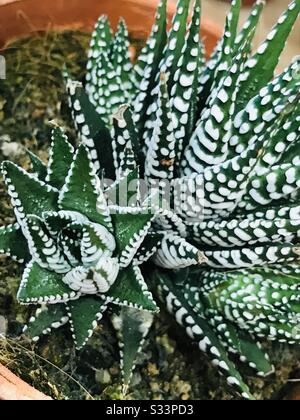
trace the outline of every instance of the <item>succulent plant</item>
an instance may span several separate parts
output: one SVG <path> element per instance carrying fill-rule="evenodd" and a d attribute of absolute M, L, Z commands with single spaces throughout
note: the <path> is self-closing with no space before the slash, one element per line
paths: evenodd
<path fill-rule="evenodd" d="M 199 35 L 201 12 L 200 0 L 195 1 L 192 19 L 188 20 L 190 0 L 179 0 L 171 29 L 167 32 L 167 0 L 161 0 L 150 38 L 133 65 L 130 59 L 128 33 L 122 20 L 114 37 L 106 17 L 99 18 L 92 38 L 85 85 L 75 81 L 65 72 L 69 101 L 80 142 L 76 154 L 60 127 L 54 128 L 48 166 L 30 153 L 34 173 L 29 174 L 12 163 L 4 161 L 2 169 L 18 223 L 0 229 L 0 250 L 27 265 L 18 295 L 20 303 L 41 305 L 26 331 L 35 338 L 69 322 L 77 347 L 83 347 L 109 304 L 114 304 L 113 323 L 121 340 L 122 366 L 125 386 L 129 384 L 136 356 L 146 336 L 157 308 L 149 288 L 156 294 L 235 390 L 245 398 L 253 398 L 230 355 L 237 355 L 261 376 L 268 376 L 274 369 L 258 340 L 266 339 L 293 344 L 300 342 L 300 264 L 299 142 L 300 138 L 300 59 L 296 60 L 279 75 L 274 75 L 287 38 L 300 12 L 300 0 L 293 1 L 256 52 L 252 53 L 252 42 L 264 3 L 258 0 L 242 29 L 238 34 L 240 0 L 233 0 L 225 25 L 224 35 L 208 61 Z"/>

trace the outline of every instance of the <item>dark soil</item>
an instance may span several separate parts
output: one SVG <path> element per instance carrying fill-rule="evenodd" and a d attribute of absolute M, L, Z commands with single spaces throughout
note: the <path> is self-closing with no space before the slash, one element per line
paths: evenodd
<path fill-rule="evenodd" d="M 119 357 L 115 335 L 107 317 L 84 350 L 76 354 L 67 328 L 61 329 L 34 346 L 24 339 L 18 338 L 24 324 L 31 312 L 30 308 L 20 306 L 16 301 L 16 293 L 23 268 L 3 257 L 0 261 L 0 333 L 6 332 L 7 339 L 0 338 L 0 361 L 35 387 L 53 397 L 60 399 L 122 399 L 120 372 L 118 364 Z M 71 140 L 75 142 L 75 134 L 67 107 L 61 72 L 65 62 L 77 79 L 83 78 L 89 35 L 76 32 L 60 34 L 51 33 L 21 41 L 10 46 L 4 53 L 7 63 L 7 79 L 0 84 L 0 148 L 6 156 L 0 150 L 0 160 L 9 158 L 26 167 L 28 163 L 24 148 L 29 148 L 46 161 L 49 142 L 49 122 L 54 119 L 66 127 Z M 149 339 L 140 357 L 129 393 L 125 398 L 134 399 L 170 400 L 175 399 L 233 399 L 223 379 L 217 375 L 216 371 L 168 315 L 162 312 L 151 331 Z M 269 348 L 276 365 L 276 374 L 264 380 L 255 378 L 255 373 L 242 366 L 241 370 L 258 399 L 282 398 L 287 394 L 282 386 L 287 384 L 289 378 L 297 378 L 300 368 L 299 350 L 275 345 Z M 15 220 L 0 178 L 0 225 L 10 223 Z"/>

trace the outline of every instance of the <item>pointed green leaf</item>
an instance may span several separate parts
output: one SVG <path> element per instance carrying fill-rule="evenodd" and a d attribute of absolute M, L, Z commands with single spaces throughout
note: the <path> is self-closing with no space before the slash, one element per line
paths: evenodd
<path fill-rule="evenodd" d="M 173 78 L 178 66 L 178 62 L 181 56 L 182 52 L 185 42 L 185 38 L 187 30 L 187 23 L 189 12 L 190 0 L 178 0 L 176 10 L 172 22 L 172 26 L 169 32 L 168 37 L 168 42 L 163 53 L 163 58 L 160 64 L 160 72 L 166 74 L 167 76 L 169 91 L 170 92 L 173 82 Z"/>
<path fill-rule="evenodd" d="M 226 17 L 225 27 L 220 54 L 218 58 L 218 64 L 214 73 L 213 85 L 212 83 L 210 98 L 214 96 L 214 89 L 218 87 L 222 80 L 225 76 L 229 69 L 232 65 L 232 61 L 235 55 L 234 53 L 236 46 L 236 39 L 240 14 L 241 6 L 241 0 L 232 0 L 230 10 Z M 251 41 L 246 42 L 246 50 L 248 50 L 250 44 L 253 37 L 250 32 L 249 36 Z M 240 49 L 244 52 L 245 45 Z M 237 51 L 237 53 L 241 52 L 241 51 Z M 208 102 L 210 101 L 208 98 Z"/>
<path fill-rule="evenodd" d="M 135 169 L 136 169 L 136 162 L 137 164 L 135 153 L 134 153 L 131 141 L 129 141 L 126 146 L 124 152 L 124 157 L 121 162 L 120 165 L 119 173 L 117 175 L 117 179 L 131 172 Z"/>
<path fill-rule="evenodd" d="M 79 300 L 68 302 L 67 307 L 70 320 L 71 328 L 73 334 L 73 338 L 77 349 L 79 350 L 86 345 L 86 344 L 91 337 L 99 322 L 102 318 L 104 313 L 107 308 L 106 301 L 98 297 L 88 296 L 82 296 Z"/>
<path fill-rule="evenodd" d="M 199 290 L 203 299 L 206 299 L 208 306 L 218 311 L 229 321 L 238 325 L 239 329 L 247 331 L 255 336 L 264 337 L 266 336 L 273 340 L 277 338 L 285 342 L 294 342 L 299 341 L 300 335 L 292 336 L 292 331 L 297 323 L 297 314 L 299 311 L 299 299 L 296 292 L 299 286 L 299 276 L 284 272 L 284 269 L 277 273 L 270 268 L 263 268 L 226 272 L 228 273 L 211 271 L 203 273 L 199 283 L 199 274 L 198 279 Z"/>
<path fill-rule="evenodd" d="M 36 216 L 31 215 L 27 217 L 25 224 L 24 232 L 28 241 L 30 252 L 36 262 L 43 268 L 61 274 L 68 272 L 71 268 L 56 241 L 49 234 L 43 221 Z"/>
<path fill-rule="evenodd" d="M 225 25 L 224 34 L 222 38 L 218 43 L 199 80 L 198 89 L 198 94 L 199 100 L 197 113 L 199 117 L 202 111 L 209 102 L 209 98 L 213 98 L 212 90 L 218 87 L 220 82 L 225 75 L 229 68 L 235 55 L 233 52 L 236 47 L 235 43 L 241 4 L 240 0 L 234 0 L 231 5 L 231 9 L 227 15 Z"/>
<path fill-rule="evenodd" d="M 174 83 L 170 96 L 171 100 L 176 142 L 176 155 L 177 159 L 176 166 L 178 167 L 182 152 L 188 143 L 189 137 L 194 129 L 196 105 L 198 100 L 198 77 L 199 69 L 202 65 L 203 55 L 203 49 L 201 44 L 200 33 L 201 5 L 200 0 L 196 0 L 194 8 L 193 16 L 182 52 L 181 56 L 178 63 L 178 68 L 175 73 L 174 78 Z"/>
<path fill-rule="evenodd" d="M 202 281 L 201 274 L 195 271 L 184 284 L 185 291 L 184 295 L 189 303 L 199 315 L 207 319 L 207 320 L 226 349 L 231 353 L 239 355 L 241 361 L 248 363 L 250 367 L 258 371 L 259 375 L 265 377 L 274 372 L 274 368 L 271 364 L 268 355 L 264 352 L 260 343 L 254 341 L 254 339 L 248 334 L 242 331 L 239 326 L 234 324 L 226 319 L 221 312 L 214 308 L 202 298 L 206 293 L 199 289 L 199 285 Z M 226 274 L 224 272 L 224 279 L 226 278 Z"/>
<path fill-rule="evenodd" d="M 162 240 L 164 236 L 162 233 L 151 233 L 146 236 L 146 237 L 137 252 L 134 259 L 134 263 L 138 265 L 140 265 L 144 263 L 150 259 L 161 246 Z"/>
<path fill-rule="evenodd" d="M 98 69 L 98 60 L 101 52 L 104 51 L 108 54 L 112 41 L 112 33 L 109 22 L 107 16 L 101 16 L 96 23 L 95 28 L 93 32 L 90 44 L 89 54 L 87 66 L 87 73 L 86 78 L 87 85 L 86 87 L 88 93 L 92 86 L 92 79 L 93 75 Z"/>
<path fill-rule="evenodd" d="M 152 64 L 152 76 L 157 73 L 158 69 L 158 65 L 164 48 L 167 40 L 166 26 L 167 22 L 167 0 L 161 0 L 158 6 L 154 24 L 150 35 L 136 62 L 135 67 L 134 65 L 135 76 L 134 80 L 136 89 L 140 89 L 141 83 L 145 77 L 146 69 Z"/>
<path fill-rule="evenodd" d="M 81 214 L 77 212 L 67 211 L 61 211 L 55 212 L 47 212 L 43 213 L 43 220 L 47 229 L 52 236 L 56 236 L 71 223 L 79 224 L 83 224 L 89 221 L 87 218 Z"/>
<path fill-rule="evenodd" d="M 167 83 L 164 73 L 161 77 L 158 89 L 159 89 L 157 105 L 157 111 L 154 115 L 155 121 L 153 131 L 149 131 L 150 136 L 146 141 L 148 148 L 148 152 L 146 157 L 145 174 L 148 182 L 153 185 L 158 186 L 158 181 L 163 180 L 172 179 L 174 175 L 175 149 L 176 142 L 174 134 L 173 120 L 167 87 Z M 165 190 L 163 183 L 162 190 Z"/>
<path fill-rule="evenodd" d="M 107 17 L 101 16 L 96 26 L 96 27 L 92 37 L 91 46 L 87 68 L 86 85 L 86 91 L 92 104 L 94 105 L 102 119 L 106 124 L 110 125 L 110 118 L 112 110 L 117 107 L 117 105 L 127 101 L 120 76 L 117 74 L 116 69 L 110 59 L 110 53 L 112 46 L 112 35 Z"/>
<path fill-rule="evenodd" d="M 200 349 L 205 352 L 219 370 L 221 374 L 225 376 L 227 383 L 246 399 L 253 399 L 249 391 L 248 387 L 244 382 L 233 363 L 228 358 L 226 349 L 223 346 L 214 332 L 205 319 L 195 313 L 193 309 L 185 298 L 182 288 L 176 286 L 167 274 L 163 274 L 156 271 L 154 274 L 154 282 L 159 285 L 160 295 L 163 301 L 167 303 L 168 311 L 176 317 L 176 321 L 185 328 L 189 336 L 198 343 Z"/>
<path fill-rule="evenodd" d="M 106 177 L 110 179 L 115 179 L 115 171 L 113 163 L 113 159 L 112 140 L 109 129 L 108 129 L 90 101 L 81 84 L 68 79 L 67 84 L 67 90 L 69 95 L 70 107 L 72 111 L 73 120 L 82 142 L 86 146 L 90 152 L 91 158 L 97 172 L 101 169 Z"/>
<path fill-rule="evenodd" d="M 281 119 L 280 124 L 278 124 L 278 128 L 283 125 L 285 121 L 292 112 L 286 112 L 291 106 L 290 101 L 297 95 L 300 85 L 294 78 L 295 71 L 300 67 L 300 59 L 296 59 L 277 77 L 260 90 L 258 94 L 251 99 L 243 109 L 234 116 L 230 145 L 229 158 L 236 156 L 236 154 L 241 154 L 249 145 L 249 139 L 256 141 L 255 136 L 261 135 L 274 124 L 274 121 Z M 268 167 L 273 164 L 270 154 L 275 154 L 275 146 L 273 141 L 269 141 L 269 144 L 266 144 L 267 152 L 265 158 Z M 271 138 L 277 137 L 279 133 L 274 133 Z"/>
<path fill-rule="evenodd" d="M 169 269 L 178 269 L 185 268 L 192 265 L 200 265 L 206 262 L 206 259 L 202 253 L 199 249 L 189 243 L 183 238 L 171 233 L 167 233 L 162 240 L 161 246 L 159 248 L 154 257 L 154 261 L 158 266 Z"/>
<path fill-rule="evenodd" d="M 16 225 L 11 225 L 0 227 L 0 253 L 4 254 L 11 257 L 14 260 L 21 263 L 28 262 L 31 258 L 26 239 L 23 234 L 21 229 L 19 225 L 15 224 Z"/>
<path fill-rule="evenodd" d="M 176 212 L 162 206 L 158 206 L 154 205 L 153 211 L 157 215 L 155 216 L 154 225 L 156 226 L 157 230 L 163 233 L 166 231 L 171 231 L 175 233 L 184 238 L 187 236 L 187 229 L 179 211 L 177 215 Z"/>
<path fill-rule="evenodd" d="M 277 154 L 277 158 L 275 162 L 276 164 L 279 160 L 283 163 L 293 163 L 296 167 L 299 158 L 299 154 L 300 128 L 300 102 L 298 106 L 295 110 L 295 113 L 289 115 L 287 123 L 283 127 L 274 140 L 274 144 L 276 141 L 275 151 Z M 282 152 L 283 144 L 286 145 Z"/>
<path fill-rule="evenodd" d="M 107 297 L 107 301 L 117 305 L 153 312 L 157 312 L 158 308 L 145 282 L 139 267 L 135 266 L 129 266 L 128 268 L 121 270 L 117 279 L 105 296 Z"/>
<path fill-rule="evenodd" d="M 145 213 L 143 214 L 140 208 L 129 208 L 124 210 L 126 212 L 112 214 L 112 218 L 117 246 L 121 266 L 125 267 L 129 265 L 148 232 L 151 226 L 154 215 L 150 213 Z"/>
<path fill-rule="evenodd" d="M 82 258 L 81 254 L 80 243 L 82 239 L 82 224 L 73 222 L 69 224 L 64 228 L 60 232 L 58 236 L 59 243 L 62 249 L 64 254 L 67 258 L 69 262 L 73 267 L 77 267 L 77 266 L 82 264 Z"/>
<path fill-rule="evenodd" d="M 30 159 L 31 165 L 34 175 L 36 175 L 40 181 L 45 181 L 47 174 L 47 167 L 41 159 L 36 155 L 29 150 L 27 150 L 27 153 Z"/>
<path fill-rule="evenodd" d="M 298 17 L 300 10 L 300 0 L 293 0 L 290 4 L 287 10 L 282 15 L 264 42 L 260 46 L 257 51 L 249 60 L 245 68 L 245 76 L 241 85 L 238 98 L 238 109 L 241 110 L 251 97 L 252 97 L 272 79 L 276 68 L 278 64 L 280 56 L 285 46 L 288 37 Z"/>
<path fill-rule="evenodd" d="M 97 112 L 106 125 L 110 127 L 112 122 L 111 117 L 112 113 L 122 104 L 126 103 L 128 100 L 128 96 L 125 91 L 120 78 L 117 74 L 115 69 L 109 59 L 108 54 L 102 50 L 97 61 L 97 72 L 92 73 L 92 85 L 89 91 L 89 99 L 94 106 Z"/>
<path fill-rule="evenodd" d="M 130 51 L 129 49 L 130 47 L 128 31 L 125 21 L 121 18 L 119 23 L 117 32 L 112 43 L 111 50 L 111 59 L 115 69 L 117 75 L 120 79 L 125 92 L 125 96 L 130 100 L 133 89 L 132 77 L 132 73 L 133 67 L 131 63 Z"/>
<path fill-rule="evenodd" d="M 197 94 L 198 98 L 198 102 L 196 108 L 196 122 L 200 118 L 201 114 L 207 103 L 207 100 L 210 95 L 210 92 L 213 84 L 215 71 L 219 64 L 219 60 L 221 52 L 222 45 L 223 39 L 218 41 L 218 42 L 210 58 L 204 66 L 199 69 L 198 82 Z"/>
<path fill-rule="evenodd" d="M 68 318 L 66 308 L 64 304 L 57 304 L 55 305 L 49 305 L 49 306 L 37 309 L 37 310 L 34 316 L 30 318 L 29 323 L 25 326 L 23 331 L 27 336 L 31 337 L 32 341 L 37 342 L 42 335 L 46 335 L 50 333 L 52 329 L 57 329 L 61 327 L 67 323 L 69 319 Z"/>
<path fill-rule="evenodd" d="M 263 206 L 275 204 L 280 200 L 285 199 L 300 188 L 300 169 L 299 165 L 295 167 L 293 164 L 283 164 L 269 169 L 267 172 L 261 175 L 255 175 L 250 178 L 247 188 L 243 197 L 238 206 L 248 211 Z"/>
<path fill-rule="evenodd" d="M 163 52 L 165 48 L 167 40 L 167 0 L 161 0 L 159 4 L 154 25 L 150 36 L 138 59 L 134 68 L 135 72 L 134 85 L 137 90 L 137 94 L 133 104 L 134 116 L 134 120 L 138 124 L 138 128 L 140 135 L 145 123 L 147 110 L 152 101 L 151 91 L 154 87 L 157 80 L 157 75 L 159 71 L 159 66 Z"/>
<path fill-rule="evenodd" d="M 97 184 L 97 179 L 94 167 L 88 152 L 85 146 L 81 145 L 77 151 L 64 186 L 60 193 L 59 200 L 59 205 L 61 209 L 66 210 L 76 211 L 86 216 L 90 221 L 101 224 L 109 228 L 110 228 L 110 220 L 105 198 L 100 188 Z"/>
<path fill-rule="evenodd" d="M 46 182 L 60 190 L 63 186 L 73 160 L 74 150 L 72 146 L 68 141 L 67 137 L 64 133 L 62 129 L 57 127 L 53 129 L 51 137 L 52 142 L 49 154 L 49 160 L 47 173 Z"/>
<path fill-rule="evenodd" d="M 125 389 L 129 386 L 135 366 L 137 357 L 143 346 L 145 338 L 148 333 L 153 321 L 153 316 L 151 313 L 123 307 L 119 315 L 114 315 L 112 320 L 115 328 L 117 330 L 119 341 L 123 382 Z"/>
<path fill-rule="evenodd" d="M 276 134 L 281 120 L 279 119 L 267 130 L 260 135 L 257 135 L 252 142 L 249 142 L 248 148 L 240 154 L 218 165 L 210 167 L 206 167 L 203 172 L 198 175 L 191 173 L 189 167 L 187 170 L 188 176 L 176 179 L 172 183 L 174 190 L 174 204 L 176 209 L 180 209 L 181 215 L 184 219 L 195 220 L 205 217 L 229 217 L 240 203 L 250 177 L 254 174 L 257 165 L 264 153 L 265 144 L 267 144 L 272 136 Z M 196 189 L 197 194 L 194 194 Z"/>
<path fill-rule="evenodd" d="M 256 172 L 259 174 L 261 169 L 280 164 L 288 163 L 297 166 L 297 162 L 299 155 L 300 120 L 300 103 L 299 101 L 292 112 L 286 112 L 286 114 L 277 133 L 271 138 L 269 143 L 266 148 L 266 153 L 261 160 L 260 165 Z"/>
<path fill-rule="evenodd" d="M 254 4 L 250 14 L 248 18 L 244 24 L 240 32 L 236 38 L 234 47 L 235 51 L 235 55 L 240 49 L 245 41 L 249 36 L 253 39 L 256 30 L 259 23 L 260 18 L 265 5 L 264 0 L 257 0 Z M 249 45 L 245 52 L 249 54 L 251 53 L 251 46 Z"/>
<path fill-rule="evenodd" d="M 156 114 L 161 112 L 159 105 L 160 87 L 160 78 L 162 73 L 168 87 L 167 91 L 170 93 L 174 84 L 175 73 L 179 65 L 179 59 L 182 58 L 182 51 L 185 47 L 187 27 L 187 16 L 188 18 L 190 0 L 179 0 L 173 20 L 171 29 L 168 36 L 168 42 L 163 52 L 158 71 L 154 80 L 154 85 L 151 91 L 150 103 L 146 111 L 146 118 L 143 136 L 143 141 L 146 145 L 149 150 L 149 143 L 156 125 Z M 199 50 L 198 45 L 194 50 L 198 54 Z M 179 99 L 180 105 L 183 100 Z"/>
<path fill-rule="evenodd" d="M 57 200 L 58 202 L 58 194 L 57 190 L 44 183 L 44 182 L 37 179 L 32 175 L 27 173 L 21 168 L 10 162 L 7 161 L 2 163 L 2 171 L 15 213 L 17 219 L 20 225 L 22 225 L 25 216 L 29 214 L 40 216 L 46 211 L 54 211 L 58 210 Z"/>
<path fill-rule="evenodd" d="M 95 266 L 99 260 L 105 256 L 110 256 L 113 252 L 115 250 L 116 244 L 114 236 L 103 226 L 95 224 L 84 224 L 82 230 L 82 239 L 80 244 L 82 260 L 84 267 Z"/>
<path fill-rule="evenodd" d="M 26 266 L 18 294 L 18 300 L 24 304 L 43 304 L 41 303 L 55 304 L 61 302 L 66 302 L 72 299 L 77 299 L 80 295 L 74 292 L 66 285 L 62 281 L 62 275 L 49 271 L 40 267 L 36 262 L 32 261 Z"/>
<path fill-rule="evenodd" d="M 137 163 L 141 163 L 141 153 L 138 135 L 136 127 L 133 121 L 133 117 L 131 109 L 128 104 L 123 104 L 113 115 L 113 140 L 114 158 L 115 166 L 116 170 L 120 168 L 122 161 L 124 160 L 126 147 L 130 142 L 131 144 L 135 159 Z"/>
<path fill-rule="evenodd" d="M 289 242 L 279 243 L 271 243 L 249 247 L 224 249 L 220 248 L 216 250 L 208 250 L 203 253 L 207 259 L 207 263 L 210 267 L 232 269 L 261 266 L 284 263 L 290 263 L 299 260 L 300 248 L 294 244 Z"/>
<path fill-rule="evenodd" d="M 242 362 L 248 363 L 251 368 L 256 370 L 259 376 L 266 377 L 274 373 L 274 367 L 270 362 L 269 356 L 264 352 L 260 343 L 254 341 L 254 339 L 248 334 L 244 332 L 237 326 L 225 320 L 219 312 L 208 309 L 205 315 L 209 323 L 215 330 L 217 335 L 224 346 L 230 353 L 237 354 Z M 197 288 L 192 291 L 194 295 Z"/>
<path fill-rule="evenodd" d="M 246 216 L 236 219 L 225 220 L 213 222 L 211 220 L 193 224 L 188 226 L 188 235 L 191 240 L 195 241 L 203 246 L 218 247 L 230 247 L 234 246 L 241 247 L 258 243 L 279 242 L 283 242 L 291 240 L 291 238 L 297 239 L 300 223 L 300 216 L 299 209 L 296 208 L 287 215 L 287 218 L 280 216 L 276 216 L 273 220 L 265 214 L 270 215 L 270 210 L 262 211 L 262 218 L 255 218 L 255 220 Z"/>
<path fill-rule="evenodd" d="M 186 173 L 196 172 L 201 173 L 205 167 L 216 165 L 225 161 L 228 155 L 229 143 L 232 135 L 233 117 L 238 90 L 240 72 L 244 65 L 245 59 L 243 52 L 244 44 L 241 51 L 237 54 L 227 72 L 225 72 L 225 77 L 221 79 L 220 84 L 216 86 L 207 109 L 203 112 L 200 120 L 185 152 L 182 164 Z M 250 39 L 246 39 L 247 46 Z"/>
<path fill-rule="evenodd" d="M 240 354 L 245 357 L 249 364 L 251 368 L 257 370 L 259 376 L 266 377 L 273 373 L 274 373 L 274 369 L 267 354 L 263 350 L 260 344 L 255 342 L 249 335 L 241 331 L 238 331 L 238 334 L 240 346 Z"/>

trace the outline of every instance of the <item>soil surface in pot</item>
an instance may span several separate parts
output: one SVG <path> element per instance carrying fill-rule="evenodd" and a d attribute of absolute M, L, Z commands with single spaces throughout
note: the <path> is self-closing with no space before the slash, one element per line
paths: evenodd
<path fill-rule="evenodd" d="M 230 391 L 203 354 L 187 339 L 184 332 L 162 311 L 151 332 L 146 345 L 140 354 L 132 385 L 127 395 L 123 397 L 120 377 L 117 341 L 107 316 L 86 348 L 80 352 L 75 352 L 68 329 L 61 329 L 34 346 L 23 338 L 18 338 L 23 325 L 31 314 L 31 310 L 16 303 L 16 293 L 23 269 L 6 258 L 0 260 L 0 335 L 6 333 L 8 340 L 0 339 L 0 361 L 33 386 L 50 396 L 59 399 L 148 399 L 152 400 L 193 399 L 232 399 Z M 4 53 L 7 63 L 7 79 L 0 83 L 0 161 L 8 158 L 27 168 L 29 164 L 24 148 L 29 148 L 46 161 L 50 130 L 49 121 L 54 119 L 66 127 L 70 139 L 75 143 L 75 134 L 67 106 L 61 73 L 64 63 L 68 65 L 70 72 L 80 80 L 84 74 L 86 52 L 90 35 L 74 32 L 68 32 L 61 34 L 51 33 L 12 44 Z M 265 380 L 257 379 L 252 371 L 241 365 L 241 370 L 258 399 L 283 398 L 282 387 L 300 371 L 299 350 L 276 345 L 268 345 L 271 356 L 276 366 L 276 373 Z M 3 184 L 0 177 L 0 225 L 13 222 L 14 218 Z"/>

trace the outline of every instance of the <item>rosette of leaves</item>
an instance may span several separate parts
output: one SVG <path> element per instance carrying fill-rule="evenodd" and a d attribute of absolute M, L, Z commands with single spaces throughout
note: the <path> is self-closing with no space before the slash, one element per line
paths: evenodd
<path fill-rule="evenodd" d="M 102 183 L 96 172 L 88 149 L 82 144 L 75 151 L 61 128 L 57 127 L 53 130 L 48 165 L 44 164 L 37 156 L 29 152 L 34 173 L 29 173 L 8 160 L 2 163 L 2 172 L 16 217 L 16 224 L 0 228 L 0 240 L 1 252 L 26 265 L 17 298 L 24 305 L 39 305 L 35 315 L 24 329 L 36 342 L 40 336 L 69 323 L 77 350 L 81 349 L 92 335 L 108 306 L 123 307 L 122 318 L 130 320 L 138 327 L 126 329 L 125 342 L 136 341 L 137 345 L 124 352 L 122 359 L 125 383 L 129 381 L 137 352 L 151 324 L 152 315 L 158 308 L 146 284 L 139 266 L 153 255 L 160 246 L 163 235 L 155 232 L 153 225 L 158 215 L 157 225 L 173 215 L 148 206 L 150 202 L 140 191 L 139 175 L 132 149 L 128 147 L 117 179 L 109 185 Z M 197 249 L 178 237 L 184 250 L 178 258 L 183 265 L 187 261 L 196 263 L 201 254 Z M 118 308 L 113 323 L 122 327 L 124 321 L 116 323 Z"/>
<path fill-rule="evenodd" d="M 2 170 L 17 220 L 17 224 L 0 229 L 1 247 L 15 259 L 26 263 L 26 267 L 18 294 L 18 299 L 21 303 L 43 305 L 42 310 L 38 309 L 37 316 L 32 319 L 27 330 L 36 340 L 43 333 L 69 322 L 77 349 L 86 343 L 109 304 L 129 307 L 147 311 L 156 311 L 157 307 L 138 267 L 133 261 L 151 226 L 153 214 L 140 207 L 116 208 L 111 212 L 85 145 L 80 145 L 76 153 L 60 128 L 54 128 L 49 163 L 47 169 L 41 162 L 37 174 L 29 174 L 11 162 L 3 162 Z"/>
<path fill-rule="evenodd" d="M 200 0 L 195 1 L 192 17 L 189 21 L 190 0 L 179 0 L 170 31 L 167 31 L 166 0 L 162 0 L 148 41 L 134 64 L 130 62 L 128 34 L 123 20 L 114 37 L 106 17 L 99 18 L 92 38 L 85 84 L 75 82 L 67 75 L 67 87 L 71 109 L 80 140 L 89 152 L 93 169 L 98 177 L 114 179 L 113 191 L 120 191 L 138 176 L 156 191 L 150 199 L 140 193 L 139 202 L 142 207 L 150 207 L 153 215 L 148 233 L 133 259 L 133 266 L 141 265 L 150 260 L 152 265 L 147 265 L 147 278 L 162 301 L 190 336 L 207 355 L 232 387 L 245 398 L 253 398 L 230 355 L 237 355 L 262 377 L 273 373 L 273 366 L 258 340 L 261 338 L 299 345 L 300 293 L 299 254 L 300 198 L 299 147 L 300 136 L 299 77 L 299 58 L 291 63 L 281 74 L 274 74 L 288 36 L 299 14 L 300 0 L 293 1 L 256 52 L 252 52 L 252 42 L 264 2 L 258 0 L 242 29 L 238 32 L 240 1 L 234 0 L 226 20 L 224 34 L 207 63 L 204 48 L 199 35 L 201 10 Z M 150 326 L 150 318 L 123 309 L 114 316 L 114 324 L 122 341 L 121 350 L 125 384 L 129 382 L 135 358 Z M 109 207 L 110 211 L 122 207 L 121 201 L 125 198 L 124 212 L 128 207 L 128 195 L 119 194 L 119 200 Z M 10 226 L 0 238 L 15 238 L 18 231 Z M 117 242 L 118 234 L 104 226 Z M 111 253 L 107 258 L 117 258 L 116 250 Z"/>

